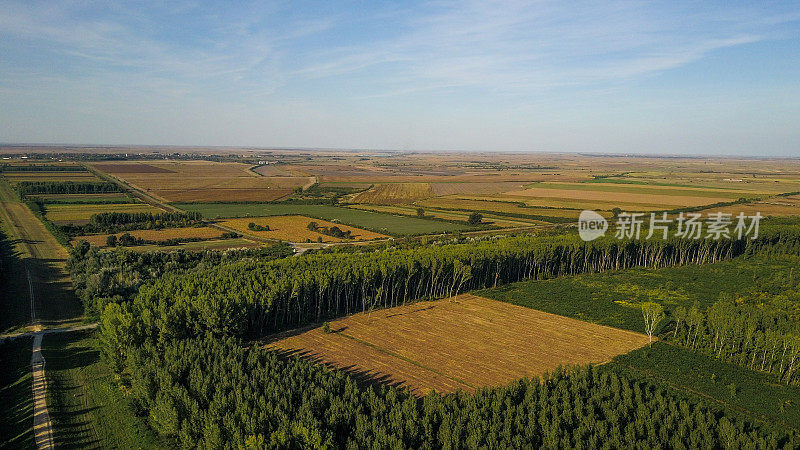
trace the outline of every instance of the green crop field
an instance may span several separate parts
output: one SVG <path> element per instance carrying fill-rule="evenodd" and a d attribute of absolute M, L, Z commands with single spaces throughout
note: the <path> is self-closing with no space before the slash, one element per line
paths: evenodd
<path fill-rule="evenodd" d="M 477 228 L 466 224 L 462 224 L 380 213 L 326 205 L 300 205 L 257 203 L 233 203 L 229 204 L 215 203 L 187 203 L 173 205 L 184 210 L 200 212 L 204 217 L 211 219 L 245 217 L 257 217 L 281 215 L 301 215 L 331 221 L 393 235 L 413 235 L 472 230 Z"/>
<path fill-rule="evenodd" d="M 48 392 L 48 401 L 54 426 L 55 441 L 68 444 L 72 447 L 113 448 L 146 448 L 163 447 L 147 425 L 145 418 L 136 416 L 121 389 L 117 387 L 109 367 L 100 359 L 99 344 L 92 332 L 76 332 L 72 333 L 46 336 L 43 341 L 43 356 L 47 362 Z M 27 350 L 30 355 L 30 345 Z"/>
<path fill-rule="evenodd" d="M 691 265 L 654 270 L 641 268 L 601 273 L 590 273 L 547 280 L 536 280 L 519 282 L 496 288 L 477 291 L 478 295 L 600 324 L 641 332 L 644 328 L 640 304 L 649 301 L 663 304 L 668 312 L 678 305 L 689 307 L 696 301 L 703 309 L 718 300 L 721 292 L 753 301 L 772 301 L 781 302 L 783 308 L 790 307 L 796 316 L 800 315 L 800 296 L 796 292 L 790 292 L 791 285 L 797 290 L 800 261 L 798 256 L 783 255 L 779 256 L 740 257 L 733 260 L 703 265 Z M 763 292 L 787 293 L 781 297 L 759 299 Z"/>
<path fill-rule="evenodd" d="M 782 384 L 772 375 L 753 371 L 720 361 L 684 348 L 658 342 L 650 348 L 643 348 L 615 358 L 609 366 L 610 369 L 628 373 L 635 377 L 641 377 L 664 382 L 676 389 L 711 399 L 729 412 L 745 414 L 749 420 L 778 425 L 800 431 L 800 387 Z"/>

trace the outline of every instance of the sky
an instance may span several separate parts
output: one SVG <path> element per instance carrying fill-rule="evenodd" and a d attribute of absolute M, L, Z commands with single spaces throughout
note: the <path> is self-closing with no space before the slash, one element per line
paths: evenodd
<path fill-rule="evenodd" d="M 800 157 L 800 2 L 674 1 L 655 2 L 547 1 L 324 1 L 316 2 L 68 1 L 2 0 L 0 15 L 0 142 L 129 145 L 186 145 L 410 150 L 582 152 Z"/>

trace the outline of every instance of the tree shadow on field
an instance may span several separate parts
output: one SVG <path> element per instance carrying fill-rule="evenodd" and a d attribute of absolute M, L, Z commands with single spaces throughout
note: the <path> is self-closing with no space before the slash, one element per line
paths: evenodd
<path fill-rule="evenodd" d="M 405 381 L 397 380 L 390 374 L 378 371 L 365 369 L 354 364 L 343 366 L 330 363 L 323 359 L 321 355 L 309 350 L 302 349 L 282 350 L 277 349 L 273 350 L 280 357 L 285 359 L 296 358 L 322 365 L 330 369 L 342 371 L 346 373 L 354 379 L 359 386 L 363 388 L 372 387 L 392 387 L 400 389 L 407 389 L 411 395 L 420 398 L 423 394 L 415 391 L 412 386 L 408 385 Z"/>
<path fill-rule="evenodd" d="M 35 448 L 32 426 L 33 422 L 32 386 L 31 367 L 31 351 L 33 338 L 25 337 L 0 343 L 0 405 L 0 448 Z"/>
<path fill-rule="evenodd" d="M 72 345 L 72 343 L 90 336 L 94 331 L 76 331 L 46 335 L 43 340 L 43 348 L 48 374 L 48 381 L 52 387 L 49 397 L 52 402 L 50 411 L 54 426 L 55 439 L 62 448 L 99 448 L 100 442 L 93 432 L 92 423 L 86 419 L 99 406 L 87 406 L 85 397 L 85 386 L 75 383 L 72 376 L 65 373 L 69 371 L 80 371 L 100 361 L 100 352 L 94 347 L 83 345 Z"/>

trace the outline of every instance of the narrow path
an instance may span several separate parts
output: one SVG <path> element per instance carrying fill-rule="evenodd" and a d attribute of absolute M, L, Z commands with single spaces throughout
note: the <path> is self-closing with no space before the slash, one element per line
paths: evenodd
<path fill-rule="evenodd" d="M 61 297 L 58 285 L 68 279 L 64 267 L 67 256 L 66 251 L 25 204 L 20 201 L 8 183 L 0 178 L 0 218 L 5 222 L 10 234 L 16 241 L 25 269 L 28 287 L 30 318 L 29 328 L 33 331 L 0 336 L 0 341 L 21 336 L 34 336 L 31 357 L 33 412 L 33 433 L 37 449 L 54 449 L 53 430 L 47 403 L 47 383 L 45 371 L 45 361 L 42 355 L 41 347 L 44 335 L 59 330 L 65 330 L 69 327 L 42 330 L 49 323 L 66 325 L 82 319 L 73 312 L 68 299 Z M 41 298 L 47 298 L 47 303 L 41 303 Z M 20 298 L 20 306 L 25 305 Z"/>
<path fill-rule="evenodd" d="M 39 449 L 50 449 L 54 448 L 52 424 L 47 405 L 47 382 L 45 374 L 45 361 L 42 355 L 41 348 L 43 333 L 39 332 L 34 335 L 32 361 L 31 359 L 33 381 L 32 385 L 33 401 L 34 402 L 33 425 L 34 437 L 36 445 Z"/>

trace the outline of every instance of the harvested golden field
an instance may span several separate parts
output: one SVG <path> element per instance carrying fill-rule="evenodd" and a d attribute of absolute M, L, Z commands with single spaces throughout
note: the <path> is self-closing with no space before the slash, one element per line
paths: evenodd
<path fill-rule="evenodd" d="M 134 237 L 152 241 L 162 241 L 175 238 L 191 238 L 210 239 L 217 238 L 222 235 L 223 231 L 219 229 L 210 227 L 185 227 L 181 228 L 174 228 L 147 230 L 134 230 L 126 232 Z M 73 239 L 76 241 L 81 240 L 85 240 L 93 245 L 100 246 L 105 246 L 107 238 L 110 234 L 102 234 L 98 235 L 94 235 L 80 236 Z M 115 233 L 118 238 L 125 233 Z"/>
<path fill-rule="evenodd" d="M 253 248 L 261 246 L 263 244 L 244 238 L 239 238 L 235 239 L 227 239 L 211 240 L 183 243 L 172 246 L 147 245 L 131 247 L 129 249 L 139 252 L 162 251 L 184 250 L 187 251 L 210 250 L 220 250 L 244 248 Z"/>
<path fill-rule="evenodd" d="M 731 200 L 721 196 L 712 197 L 687 195 L 682 193 L 677 195 L 669 194 L 659 194 L 628 192 L 616 192 L 612 193 L 585 189 L 552 189 L 535 187 L 523 190 L 506 192 L 503 196 L 512 197 L 519 197 L 523 199 L 537 199 L 563 201 L 576 200 L 580 201 L 603 202 L 630 204 L 657 205 L 663 208 L 668 208 L 684 206 L 701 206 Z"/>
<path fill-rule="evenodd" d="M 316 242 L 321 238 L 323 243 L 338 242 L 358 241 L 388 238 L 387 236 L 374 232 L 332 222 L 298 215 L 290 215 L 286 216 L 278 216 L 230 219 L 220 222 L 222 226 L 255 236 L 272 239 L 293 242 L 305 242 L 309 239 Z M 337 227 L 345 232 L 350 231 L 354 239 L 350 240 L 333 237 L 317 232 L 309 230 L 308 224 L 315 221 L 319 227 Z M 270 231 L 252 231 L 247 227 L 251 222 L 261 226 L 269 226 Z"/>
<path fill-rule="evenodd" d="M 112 212 L 143 212 L 158 213 L 163 211 L 150 205 L 138 204 L 56 204 L 47 206 L 46 218 L 56 223 L 59 223 L 88 221 L 93 214 Z"/>
<path fill-rule="evenodd" d="M 206 202 L 229 201 L 256 202 L 261 201 L 265 202 L 274 201 L 287 196 L 292 193 L 291 189 L 270 188 L 248 189 L 226 188 L 202 188 L 200 189 L 164 189 L 149 191 L 153 194 L 170 202 Z"/>
<path fill-rule="evenodd" d="M 646 335 L 585 322 L 511 304 L 466 294 L 454 299 L 415 303 L 399 307 L 358 314 L 331 322 L 331 329 L 338 332 L 325 334 L 320 327 L 297 334 L 278 335 L 266 346 L 310 358 L 375 380 L 407 387 L 416 395 L 426 395 L 429 391 L 450 392 L 460 389 L 472 391 L 479 387 L 504 385 L 515 379 L 540 375 L 559 366 L 606 362 L 617 355 L 627 353 L 648 343 Z"/>
<path fill-rule="evenodd" d="M 225 163 L 206 161 L 162 161 L 134 162 L 125 161 L 112 163 L 94 164 L 95 168 L 118 177 L 134 187 L 166 201 L 177 202 L 248 201 L 272 201 L 289 195 L 293 188 L 307 184 L 309 180 L 305 177 L 264 177 L 250 170 L 252 166 L 244 163 Z"/>
<path fill-rule="evenodd" d="M 763 216 L 800 216 L 800 194 L 795 196 L 779 197 L 773 197 L 763 201 L 743 204 L 739 204 L 723 207 L 714 208 L 702 211 L 708 213 L 718 212 L 729 213 L 735 216 L 742 212 L 748 215 L 753 215 L 759 213 Z"/>
<path fill-rule="evenodd" d="M 475 198 L 461 197 L 438 197 L 417 202 L 417 205 L 429 208 L 437 208 L 454 210 L 475 211 L 495 211 L 499 213 L 519 214 L 539 216 L 577 218 L 580 213 L 580 209 L 549 208 L 521 206 L 528 203 L 519 200 L 515 201 L 509 199 L 501 200 L 491 197 L 479 197 Z"/>
<path fill-rule="evenodd" d="M 390 183 L 386 184 L 379 184 L 374 186 L 368 190 L 354 195 L 350 201 L 354 203 L 383 204 L 407 204 L 412 203 L 417 200 L 433 196 L 434 194 L 429 183 Z"/>
<path fill-rule="evenodd" d="M 399 214 L 416 217 L 416 213 L 417 207 L 411 206 L 397 206 L 383 205 L 357 204 L 348 206 L 349 208 L 393 214 Z M 505 228 L 517 227 L 541 224 L 542 222 L 530 219 L 512 219 L 490 215 L 484 215 L 484 222 L 489 222 L 494 225 Z M 467 221 L 471 213 L 467 212 L 462 212 L 444 211 L 432 209 L 424 209 L 425 216 L 444 220 Z"/>
<path fill-rule="evenodd" d="M 436 196 L 440 196 L 457 194 L 468 195 L 482 195 L 498 193 L 522 189 L 525 184 L 518 182 L 488 182 L 458 183 L 431 183 L 431 188 Z"/>

